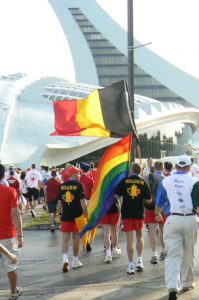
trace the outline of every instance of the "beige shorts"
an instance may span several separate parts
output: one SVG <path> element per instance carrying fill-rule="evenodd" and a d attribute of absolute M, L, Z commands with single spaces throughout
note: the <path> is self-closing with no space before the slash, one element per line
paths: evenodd
<path fill-rule="evenodd" d="M 20 252 L 18 247 L 16 238 L 9 238 L 11 239 L 6 239 L 0 240 L 0 243 L 5 247 L 12 253 L 16 255 L 19 260 L 19 252 Z M 0 261 L 4 269 L 8 272 L 16 271 L 18 263 L 18 261 L 17 259 L 17 263 L 12 263 L 10 259 L 5 255 L 2 253 L 0 253 Z"/>

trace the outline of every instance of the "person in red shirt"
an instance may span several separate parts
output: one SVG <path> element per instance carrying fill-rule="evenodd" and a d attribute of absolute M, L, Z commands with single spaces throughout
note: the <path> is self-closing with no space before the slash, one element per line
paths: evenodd
<path fill-rule="evenodd" d="M 51 232 L 54 232 L 55 230 L 55 224 L 54 226 L 56 214 L 57 208 L 58 199 L 57 198 L 61 185 L 61 183 L 56 179 L 57 175 L 57 171 L 53 170 L 51 172 L 51 178 L 47 180 L 44 186 L 44 190 L 46 195 L 47 202 L 49 215 L 50 221 L 50 226 Z"/>
<path fill-rule="evenodd" d="M 19 180 L 14 177 L 14 170 L 11 170 L 9 173 L 10 176 L 7 179 L 9 186 L 13 187 L 16 191 L 19 197 L 20 193 L 20 187 Z"/>
<path fill-rule="evenodd" d="M 18 256 L 19 252 L 19 248 L 23 247 L 23 233 L 21 216 L 19 212 L 18 205 L 18 196 L 16 191 L 14 188 L 10 187 L 0 184 L 0 196 L 1 194 L 0 201 L 0 243 L 5 247 L 12 253 Z M 17 299 L 21 295 L 23 290 L 17 287 L 17 262 L 13 262 L 8 259 L 2 252 L 1 257 L 1 262 L 6 270 L 10 286 L 11 294 L 10 299 Z M 4 178 L 5 170 L 4 166 L 0 164 L 0 182 Z"/>
<path fill-rule="evenodd" d="M 68 173 L 68 169 L 73 166 L 72 164 L 68 163 L 65 165 L 65 169 L 63 171 L 62 169 L 61 176 L 61 180 L 62 184 L 63 182 L 67 182 L 69 179 Z"/>
<path fill-rule="evenodd" d="M 92 190 L 94 185 L 94 181 L 92 177 L 89 175 L 90 171 L 90 165 L 85 163 L 80 163 L 80 167 L 82 171 L 81 174 L 80 181 L 83 185 L 84 187 L 84 191 L 86 196 L 86 200 L 90 200 Z"/>

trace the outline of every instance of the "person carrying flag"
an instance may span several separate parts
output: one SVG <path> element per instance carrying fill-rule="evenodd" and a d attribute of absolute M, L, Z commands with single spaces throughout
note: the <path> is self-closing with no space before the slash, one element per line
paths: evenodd
<path fill-rule="evenodd" d="M 75 219 L 79 218 L 83 213 L 86 218 L 87 216 L 87 209 L 85 195 L 83 186 L 80 182 L 80 170 L 75 167 L 70 167 L 67 172 L 69 179 L 68 181 L 61 184 L 60 191 L 58 195 L 58 212 L 61 216 L 61 221 L 60 230 L 62 233 L 62 243 L 63 265 L 63 269 L 62 269 L 64 273 L 69 271 L 69 264 L 68 255 L 70 238 L 70 234 L 73 233 L 73 253 L 72 268 L 75 269 L 82 267 L 82 264 L 78 258 L 79 250 L 79 234 L 77 225 Z"/>

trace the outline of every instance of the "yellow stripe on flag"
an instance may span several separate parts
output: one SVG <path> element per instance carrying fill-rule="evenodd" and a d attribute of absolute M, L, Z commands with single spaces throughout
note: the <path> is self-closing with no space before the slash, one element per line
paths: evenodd
<path fill-rule="evenodd" d="M 104 179 L 107 174 L 116 166 L 119 166 L 117 165 L 128 161 L 129 159 L 130 152 L 126 152 L 113 158 L 104 165 L 100 173 L 100 176 L 98 182 L 97 188 L 93 193 L 90 200 L 88 208 L 88 217 L 90 217 L 93 212 L 96 208 L 98 204 L 99 193 L 101 188 L 101 184 L 100 184 Z"/>
<path fill-rule="evenodd" d="M 77 106 L 76 121 L 79 127 L 83 129 L 85 128 L 86 129 L 81 132 L 81 135 L 86 136 L 92 135 L 99 136 L 104 136 L 109 137 L 110 135 L 110 131 L 106 129 L 105 128 L 100 102 L 100 100 L 98 90 L 94 90 L 88 97 L 83 100 L 79 100 L 77 103 Z"/>

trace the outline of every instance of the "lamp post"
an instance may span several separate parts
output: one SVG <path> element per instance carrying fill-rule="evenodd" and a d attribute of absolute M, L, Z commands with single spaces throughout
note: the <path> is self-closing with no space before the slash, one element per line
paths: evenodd
<path fill-rule="evenodd" d="M 133 27 L 133 0 L 128 0 L 127 13 L 128 11 L 128 21 L 127 19 L 128 25 L 128 88 L 130 100 L 130 106 L 131 114 L 134 121 L 134 46 Z M 135 161 L 135 157 L 136 143 L 135 139 L 133 139 L 131 154 L 131 160 L 132 162 Z"/>

